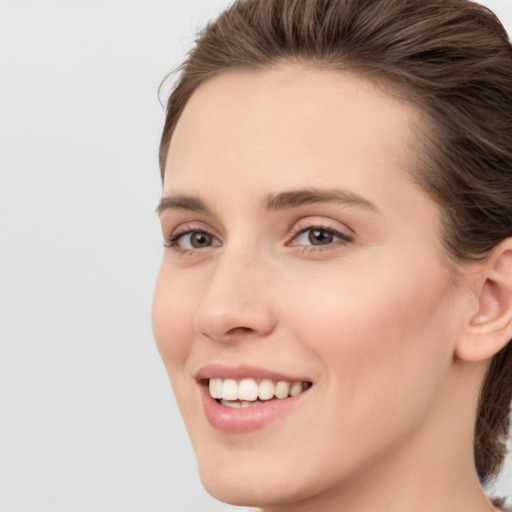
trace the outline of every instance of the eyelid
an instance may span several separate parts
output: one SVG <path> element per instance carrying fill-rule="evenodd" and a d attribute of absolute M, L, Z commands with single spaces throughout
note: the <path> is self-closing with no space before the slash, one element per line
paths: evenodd
<path fill-rule="evenodd" d="M 343 228 L 334 226 L 332 223 L 325 219 L 318 220 L 312 219 L 302 219 L 294 225 L 289 239 L 285 244 L 289 246 L 293 246 L 293 241 L 297 239 L 298 236 L 308 230 L 321 229 L 332 233 L 339 237 L 341 241 L 324 246 L 326 248 L 341 243 L 354 242 L 354 231 L 347 226 Z M 335 223 L 339 226 L 339 221 Z M 295 246 L 299 246 L 296 243 Z"/>
<path fill-rule="evenodd" d="M 331 249 L 350 243 L 354 241 L 354 233 L 352 229 L 347 226 L 339 227 L 340 222 L 322 218 L 313 218 L 301 219 L 296 222 L 285 242 L 285 246 L 301 248 L 313 252 Z M 172 230 L 170 235 L 165 238 L 163 246 L 171 248 L 181 253 L 203 253 L 204 251 L 213 247 L 218 247 L 223 245 L 222 240 L 215 230 L 202 222 L 194 221 L 190 221 L 179 225 Z M 338 240 L 323 245 L 303 244 L 296 243 L 298 237 L 305 232 L 316 229 L 323 230 L 336 236 Z M 181 238 L 192 233 L 203 233 L 211 237 L 216 243 L 203 247 L 186 248 L 180 246 L 179 241 Z"/>
<path fill-rule="evenodd" d="M 288 246 L 309 254 L 319 253 L 325 251 L 333 251 L 341 248 L 353 242 L 353 240 L 342 233 L 336 230 L 319 226 L 312 226 L 312 227 L 301 230 L 293 237 L 292 241 L 287 244 Z M 318 229 L 331 233 L 337 239 L 324 244 L 319 244 L 297 243 L 298 238 L 308 231 L 312 231 Z"/>
<path fill-rule="evenodd" d="M 221 243 L 205 247 L 204 249 L 211 247 L 217 247 L 222 245 L 220 237 L 216 234 L 214 230 L 208 227 L 205 227 L 203 223 L 186 222 L 174 228 L 169 236 L 165 237 L 164 244 L 165 247 L 169 247 L 181 252 L 195 252 L 201 249 L 200 248 L 186 249 L 179 246 L 179 240 L 188 234 L 195 233 L 202 233 L 212 237 L 211 238 Z"/>

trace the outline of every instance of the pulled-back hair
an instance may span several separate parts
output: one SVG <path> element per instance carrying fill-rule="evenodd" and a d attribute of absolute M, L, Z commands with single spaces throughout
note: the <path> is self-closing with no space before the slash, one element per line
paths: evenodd
<path fill-rule="evenodd" d="M 324 69 L 349 70 L 384 85 L 389 91 L 415 103 L 424 114 L 427 128 L 422 132 L 417 169 L 412 171 L 417 181 L 439 205 L 442 213 L 444 246 L 452 261 L 466 261 L 484 258 L 493 247 L 512 234 L 512 49 L 505 30 L 494 14 L 484 7 L 467 0 L 238 0 L 200 33 L 195 46 L 180 69 L 180 76 L 167 102 L 167 114 L 160 147 L 160 162 L 162 177 L 173 131 L 189 99 L 198 86 L 210 78 L 231 70 L 258 70 L 289 62 L 298 62 Z M 485 482 L 498 473 L 504 458 L 512 392 L 512 342 L 492 359 L 481 390 L 475 428 L 475 462 L 481 480 Z"/>

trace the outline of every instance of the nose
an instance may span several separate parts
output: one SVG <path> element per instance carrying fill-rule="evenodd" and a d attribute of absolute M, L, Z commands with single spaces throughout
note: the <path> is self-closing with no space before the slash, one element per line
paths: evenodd
<path fill-rule="evenodd" d="M 205 293 L 194 316 L 194 330 L 200 335 L 218 342 L 229 342 L 245 339 L 256 339 L 266 337 L 275 329 L 276 319 L 272 305 L 272 293 L 269 285 L 272 281 L 269 265 L 257 258 L 237 253 L 228 254 L 227 252 L 219 256 L 213 266 Z"/>

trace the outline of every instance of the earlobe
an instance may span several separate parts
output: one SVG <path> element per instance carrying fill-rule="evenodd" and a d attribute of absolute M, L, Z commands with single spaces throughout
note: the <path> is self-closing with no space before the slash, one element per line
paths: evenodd
<path fill-rule="evenodd" d="M 498 352 L 505 347 L 512 337 L 512 238 L 507 238 L 494 248 L 478 272 L 478 308 L 468 324 L 464 334 L 458 341 L 456 349 L 456 357 L 468 361 L 481 361 L 492 358 Z"/>

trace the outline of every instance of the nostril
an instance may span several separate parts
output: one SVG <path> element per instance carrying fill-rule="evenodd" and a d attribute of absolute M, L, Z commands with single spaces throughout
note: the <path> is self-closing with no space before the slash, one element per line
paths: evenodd
<path fill-rule="evenodd" d="M 196 333 L 213 341 L 224 342 L 268 336 L 277 324 L 271 306 L 260 296 L 258 304 L 245 304 L 230 295 L 226 299 L 226 294 L 222 295 L 211 286 L 210 291 L 199 306 L 194 315 L 193 326 Z"/>
<path fill-rule="evenodd" d="M 237 327 L 230 329 L 228 332 L 228 334 L 242 334 L 249 333 L 253 332 L 253 329 L 248 327 Z"/>

